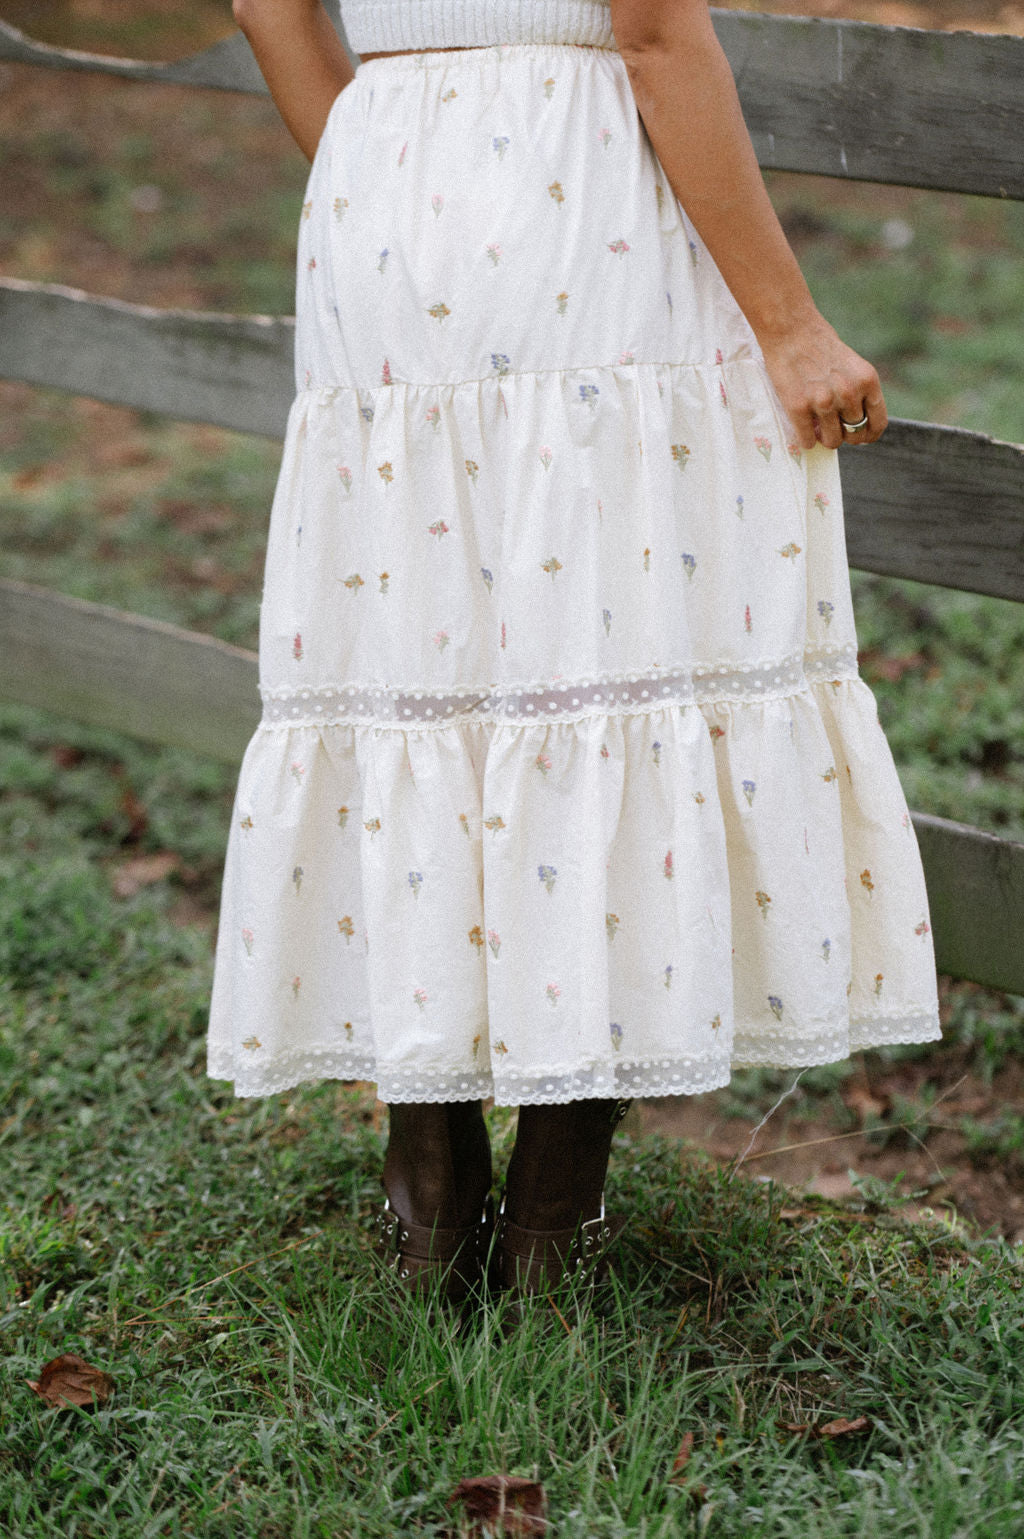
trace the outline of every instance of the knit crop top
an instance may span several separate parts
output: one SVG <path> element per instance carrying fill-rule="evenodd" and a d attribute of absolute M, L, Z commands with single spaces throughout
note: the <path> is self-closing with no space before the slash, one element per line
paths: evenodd
<path fill-rule="evenodd" d="M 341 0 L 341 16 L 347 40 L 357 54 L 493 45 L 508 43 L 563 43 L 615 48 L 611 24 L 610 0 Z"/>

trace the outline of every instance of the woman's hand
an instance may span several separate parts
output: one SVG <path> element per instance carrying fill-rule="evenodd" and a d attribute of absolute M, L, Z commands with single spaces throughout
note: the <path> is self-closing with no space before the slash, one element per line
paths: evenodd
<path fill-rule="evenodd" d="M 882 435 L 888 420 L 882 391 L 876 370 L 842 341 L 823 317 L 815 311 L 809 320 L 780 334 L 759 337 L 766 368 L 802 448 L 810 449 L 818 442 L 829 448 L 838 448 L 842 443 L 859 444 L 873 442 Z M 842 422 L 857 423 L 867 416 L 866 426 L 854 432 L 843 429 Z"/>
<path fill-rule="evenodd" d="M 697 230 L 760 343 L 768 371 L 802 448 L 874 441 L 886 427 L 885 407 L 876 371 L 841 341 L 817 310 L 767 194 L 743 118 L 731 70 L 712 27 L 707 0 L 612 0 L 612 25 L 647 135 L 675 194 Z M 844 432 L 839 418 L 858 423 L 867 413 L 868 423 L 856 433 Z"/>

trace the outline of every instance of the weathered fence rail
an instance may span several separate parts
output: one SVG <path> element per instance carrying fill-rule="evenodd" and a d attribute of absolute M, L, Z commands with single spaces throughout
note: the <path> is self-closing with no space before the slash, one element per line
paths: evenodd
<path fill-rule="evenodd" d="M 715 28 L 735 74 L 744 113 L 762 167 L 1005 197 L 1024 198 L 1024 159 L 1021 150 L 1024 115 L 1019 84 L 1024 76 L 1024 39 L 879 26 L 852 21 L 772 16 L 714 9 Z M 176 64 L 105 58 L 37 43 L 0 21 L 0 58 L 57 68 L 99 72 L 139 81 L 155 81 L 246 92 L 267 90 L 245 41 L 239 34 Z"/>
<path fill-rule="evenodd" d="M 736 76 L 745 115 L 763 167 L 1024 200 L 1024 39 L 716 11 L 715 25 Z M 90 296 L 69 288 L 0 279 L 0 376 L 197 421 L 280 437 L 293 393 L 292 324 L 288 318 L 163 311 Z M 0 581 L 0 699 L 38 705 L 77 719 L 237 762 L 260 717 L 255 654 L 176 627 L 13 581 Z M 938 425 L 896 421 L 871 452 L 843 455 L 850 564 L 865 570 L 1024 601 L 1024 448 Z M 939 967 L 948 973 L 1024 994 L 1024 846 L 951 821 L 913 814 L 924 861 Z M 152 63 L 107 58 L 44 46 L 0 21 L 0 59 L 130 79 L 256 93 L 266 89 L 247 45 L 239 34 L 181 62 Z"/>

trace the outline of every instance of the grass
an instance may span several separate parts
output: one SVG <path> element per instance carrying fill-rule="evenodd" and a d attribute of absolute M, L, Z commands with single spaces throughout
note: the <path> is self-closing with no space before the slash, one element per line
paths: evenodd
<path fill-rule="evenodd" d="M 462 1330 L 429 1320 L 422 1303 L 394 1295 L 371 1269 L 369 1228 L 383 1147 L 378 1108 L 362 1089 L 328 1084 L 261 1101 L 236 1101 L 203 1075 L 203 1036 L 212 970 L 210 925 L 180 922 L 181 893 L 211 903 L 234 777 L 228 769 L 20 708 L 0 709 L 0 1299 L 0 1530 L 19 1539 L 444 1534 L 457 1520 L 445 1503 L 463 1475 L 519 1472 L 543 1481 L 560 1535 L 854 1536 L 1012 1535 L 1021 1530 L 1024 1469 L 1022 1251 L 941 1216 L 911 1223 L 897 1185 L 864 1178 L 853 1206 L 799 1197 L 664 1138 L 617 1135 L 608 1203 L 633 1215 L 609 1293 L 592 1313 L 542 1304 L 519 1331 L 503 1334 L 499 1302 Z M 1024 1002 L 974 997 L 951 1016 L 942 1046 L 869 1056 L 880 1063 L 959 1053 L 993 1074 L 1019 1054 Z M 97 1412 L 46 1410 L 25 1386 L 46 1360 L 70 1350 L 115 1376 L 115 1395 Z M 188 869 L 122 899 L 110 880 L 124 859 L 149 846 L 183 851 Z M 1019 1128 L 1009 1114 L 1000 1125 L 974 1130 L 979 1163 L 1018 1155 Z M 780 1076 L 737 1074 L 730 1093 L 752 1115 L 775 1099 Z M 868 1416 L 865 1433 L 817 1441 L 779 1427 Z M 851 1065 L 806 1074 L 798 1094 L 822 1106 L 838 1092 Z M 491 1114 L 499 1174 L 509 1157 L 513 1116 Z M 685 1435 L 694 1447 L 682 1477 L 670 1478 Z"/>

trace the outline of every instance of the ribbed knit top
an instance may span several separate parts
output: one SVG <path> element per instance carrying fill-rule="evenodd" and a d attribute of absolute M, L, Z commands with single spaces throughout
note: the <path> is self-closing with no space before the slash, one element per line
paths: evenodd
<path fill-rule="evenodd" d="M 358 54 L 492 45 L 507 43 L 566 43 L 615 48 L 611 24 L 610 0 L 341 0 L 342 23 L 350 46 Z"/>

